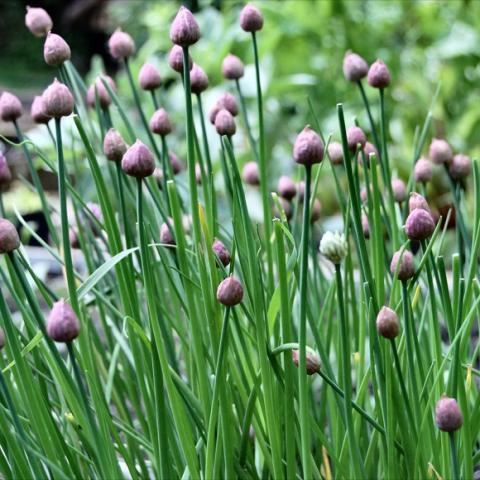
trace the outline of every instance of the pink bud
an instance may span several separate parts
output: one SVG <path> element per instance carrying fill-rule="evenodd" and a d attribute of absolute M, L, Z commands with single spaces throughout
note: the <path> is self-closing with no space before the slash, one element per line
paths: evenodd
<path fill-rule="evenodd" d="M 435 411 L 435 415 L 436 423 L 439 429 L 446 432 L 453 432 L 459 429 L 463 424 L 463 416 L 455 399 L 443 395 L 437 403 Z"/>
<path fill-rule="evenodd" d="M 53 25 L 51 18 L 47 12 L 42 8 L 34 8 L 27 6 L 27 11 L 25 17 L 25 23 L 27 27 L 35 37 L 42 37 L 46 35 L 52 29 Z"/>
<path fill-rule="evenodd" d="M 431 180 L 433 175 L 433 165 L 431 161 L 425 158 L 420 158 L 415 164 L 414 171 L 414 175 L 415 181 L 421 183 L 425 183 Z"/>
<path fill-rule="evenodd" d="M 169 159 L 174 175 L 178 174 L 182 171 L 184 167 L 182 162 L 176 154 L 172 152 L 169 152 Z"/>
<path fill-rule="evenodd" d="M 467 155 L 461 154 L 456 154 L 453 158 L 451 163 L 449 167 L 449 172 L 452 179 L 457 180 L 461 180 L 469 176 L 472 170 L 472 163 L 471 159 Z"/>
<path fill-rule="evenodd" d="M 390 73 L 387 67 L 383 61 L 378 60 L 372 64 L 368 72 L 368 82 L 371 87 L 382 89 L 387 87 L 390 85 L 391 79 Z"/>
<path fill-rule="evenodd" d="M 228 92 L 224 92 L 218 99 L 217 102 L 217 106 L 221 109 L 225 109 L 230 112 L 233 116 L 237 116 L 239 111 L 237 102 L 234 96 Z"/>
<path fill-rule="evenodd" d="M 19 99 L 14 95 L 8 92 L 4 91 L 0 97 L 0 118 L 6 122 L 13 121 L 17 120 L 22 114 L 22 105 Z"/>
<path fill-rule="evenodd" d="M 221 109 L 217 114 L 215 118 L 215 127 L 218 134 L 221 135 L 231 136 L 235 134 L 236 130 L 235 120 L 231 113 L 225 109 Z"/>
<path fill-rule="evenodd" d="M 11 172 L 6 158 L 4 154 L 0 151 L 0 186 L 9 184 L 12 178 Z"/>
<path fill-rule="evenodd" d="M 429 149 L 429 155 L 432 161 L 436 164 L 450 164 L 453 158 L 453 154 L 450 146 L 446 140 L 434 138 L 431 143 Z"/>
<path fill-rule="evenodd" d="M 237 80 L 244 76 L 244 65 L 240 58 L 232 54 L 228 54 L 224 59 L 222 65 L 222 72 L 225 79 L 233 80 Z"/>
<path fill-rule="evenodd" d="M 112 57 L 118 60 L 127 58 L 131 56 L 135 53 L 135 44 L 131 36 L 124 32 L 119 29 L 117 29 L 111 36 L 108 42 L 109 50 Z"/>
<path fill-rule="evenodd" d="M 20 247 L 20 242 L 19 238 L 18 233 L 13 224 L 6 219 L 0 218 L 0 253 L 8 253 L 12 252 Z"/>
<path fill-rule="evenodd" d="M 104 139 L 103 148 L 104 153 L 107 159 L 111 161 L 117 162 L 121 161 L 127 149 L 127 145 L 122 137 L 119 132 L 112 128 L 110 128 L 107 132 Z"/>
<path fill-rule="evenodd" d="M 395 252 L 392 258 L 390 266 L 390 271 L 393 275 L 397 274 L 397 278 L 401 281 L 406 281 L 414 276 L 415 270 L 412 253 L 407 250 L 400 250 Z"/>
<path fill-rule="evenodd" d="M 244 292 L 241 283 L 234 277 L 230 276 L 223 280 L 219 285 L 217 289 L 217 300 L 224 305 L 230 307 L 234 306 L 238 304 L 242 301 Z"/>
<path fill-rule="evenodd" d="M 317 133 L 307 125 L 298 135 L 295 141 L 293 152 L 293 155 L 295 162 L 306 166 L 310 166 L 316 163 L 319 163 L 323 160 L 324 148 L 323 142 Z"/>
<path fill-rule="evenodd" d="M 279 201 L 284 214 L 286 219 L 290 221 L 293 216 L 293 210 L 291 202 L 284 198 L 280 197 L 279 196 Z M 277 205 L 275 205 L 273 215 L 274 213 L 275 218 L 282 218 L 281 214 L 281 210 L 278 209 Z"/>
<path fill-rule="evenodd" d="M 158 88 L 161 84 L 161 79 L 160 74 L 156 67 L 150 63 L 145 63 L 142 67 L 139 73 L 139 81 L 140 87 L 144 90 L 148 91 L 152 91 Z"/>
<path fill-rule="evenodd" d="M 168 115 L 165 109 L 161 108 L 154 113 L 150 121 L 149 127 L 152 132 L 158 134 L 162 136 L 166 136 L 172 132 L 172 126 Z"/>
<path fill-rule="evenodd" d="M 252 161 L 251 162 L 247 162 L 244 166 L 242 170 L 242 177 L 245 182 L 246 183 L 253 186 L 258 186 L 260 183 L 260 178 L 258 166 L 256 162 Z"/>
<path fill-rule="evenodd" d="M 6 343 L 6 339 L 5 334 L 3 328 L 0 327 L 0 349 L 1 351 L 4 347 Z"/>
<path fill-rule="evenodd" d="M 92 108 L 95 108 L 96 95 L 97 96 L 101 108 L 105 109 L 109 107 L 112 101 L 109 94 L 107 89 L 104 84 L 104 80 L 108 83 L 112 90 L 115 91 L 116 87 L 114 80 L 110 76 L 106 75 L 101 75 L 96 78 L 95 83 L 88 88 L 87 93 L 87 105 Z"/>
<path fill-rule="evenodd" d="M 170 229 L 171 228 L 173 229 L 171 225 L 169 229 L 169 227 L 166 223 L 161 224 L 160 235 L 160 242 L 163 244 L 172 246 L 176 245 L 176 243 L 172 232 Z"/>
<path fill-rule="evenodd" d="M 45 113 L 45 108 L 43 98 L 42 96 L 35 96 L 31 106 L 31 116 L 34 122 L 38 124 L 47 124 L 51 118 Z"/>
<path fill-rule="evenodd" d="M 343 149 L 341 144 L 337 142 L 333 142 L 328 145 L 328 155 L 332 164 L 335 165 L 341 165 L 343 162 Z"/>
<path fill-rule="evenodd" d="M 395 178 L 391 182 L 394 199 L 396 202 L 400 203 L 406 200 L 407 196 L 406 186 L 405 184 L 401 179 Z"/>
<path fill-rule="evenodd" d="M 50 66 L 59 66 L 71 58 L 71 51 L 69 46 L 67 42 L 59 35 L 49 32 L 45 41 L 44 46 L 44 58 L 46 63 Z"/>
<path fill-rule="evenodd" d="M 366 76 L 368 72 L 368 64 L 362 57 L 357 54 L 350 51 L 347 51 L 344 57 L 343 64 L 343 72 L 346 79 L 351 82 L 358 82 Z"/>
<path fill-rule="evenodd" d="M 370 238 L 370 230 L 368 218 L 365 214 L 362 214 L 361 221 L 363 234 L 366 239 Z"/>
<path fill-rule="evenodd" d="M 295 183 L 289 176 L 282 175 L 279 180 L 277 189 L 280 196 L 288 200 L 290 200 L 295 196 L 297 191 Z"/>
<path fill-rule="evenodd" d="M 209 85 L 208 77 L 204 71 L 201 67 L 194 63 L 190 73 L 191 92 L 198 95 L 207 89 Z"/>
<path fill-rule="evenodd" d="M 411 212 L 407 218 L 405 226 L 406 235 L 410 240 L 419 241 L 424 240 L 431 236 L 435 229 L 435 224 L 431 214 L 427 211 L 421 208 L 417 208 Z"/>
<path fill-rule="evenodd" d="M 231 258 L 230 253 L 224 244 L 219 239 L 215 239 L 212 246 L 212 250 L 224 267 L 228 266 L 230 263 Z"/>
<path fill-rule="evenodd" d="M 319 356 L 312 352 L 307 349 L 306 354 L 306 371 L 307 375 L 313 375 L 319 372 L 321 367 Z M 299 350 L 292 350 L 292 360 L 295 366 L 299 368 L 300 361 L 299 354 Z"/>
<path fill-rule="evenodd" d="M 321 215 L 321 204 L 319 199 L 315 198 L 312 206 L 310 220 L 312 224 L 317 222 L 320 219 Z"/>
<path fill-rule="evenodd" d="M 242 9 L 240 16 L 240 25 L 243 30 L 249 32 L 253 32 L 261 30 L 263 26 L 264 21 L 263 16 L 259 9 L 249 3 Z"/>
<path fill-rule="evenodd" d="M 395 311 L 388 307 L 384 305 L 380 310 L 377 316 L 376 321 L 376 325 L 378 333 L 385 338 L 392 339 L 398 336 L 399 332 L 399 324 L 398 317 Z"/>
<path fill-rule="evenodd" d="M 416 209 L 418 208 L 423 209 L 430 213 L 430 209 L 428 204 L 425 198 L 421 195 L 416 192 L 411 192 L 409 200 L 409 212 L 411 212 Z"/>
<path fill-rule="evenodd" d="M 213 106 L 209 113 L 209 120 L 212 125 L 215 125 L 215 120 L 216 116 L 221 109 L 219 105 L 217 104 Z"/>
<path fill-rule="evenodd" d="M 168 59 L 168 62 L 171 68 L 181 74 L 183 73 L 183 51 L 181 47 L 175 44 L 170 51 Z M 190 71 L 192 69 L 193 65 L 192 59 L 190 55 L 188 57 L 189 67 Z"/>
<path fill-rule="evenodd" d="M 73 111 L 74 105 L 74 99 L 70 91 L 67 86 L 55 79 L 53 83 L 44 91 L 42 96 L 46 114 L 51 117 L 55 118 L 59 118 L 70 115 Z"/>
<path fill-rule="evenodd" d="M 190 10 L 183 6 L 181 6 L 176 16 L 171 25 L 170 32 L 170 38 L 173 43 L 182 47 L 188 47 L 194 44 L 199 40 L 201 36 L 199 26 Z"/>
<path fill-rule="evenodd" d="M 77 232 L 72 228 L 70 228 L 69 231 L 69 242 L 72 248 L 75 249 L 80 249 L 81 247 L 78 237 Z"/>
<path fill-rule="evenodd" d="M 152 175 L 155 168 L 155 163 L 153 155 L 149 148 L 138 139 L 130 148 L 128 148 L 122 159 L 122 170 L 128 175 L 139 178 L 143 178 Z"/>
<path fill-rule="evenodd" d="M 63 299 L 61 299 L 53 305 L 47 321 L 47 333 L 50 338 L 57 342 L 68 343 L 77 338 L 80 332 L 80 324 L 75 313 L 69 304 Z"/>
<path fill-rule="evenodd" d="M 366 145 L 366 138 L 365 134 L 361 128 L 357 126 L 351 126 L 347 131 L 347 140 L 350 151 L 355 152 L 359 144 L 362 149 Z"/>

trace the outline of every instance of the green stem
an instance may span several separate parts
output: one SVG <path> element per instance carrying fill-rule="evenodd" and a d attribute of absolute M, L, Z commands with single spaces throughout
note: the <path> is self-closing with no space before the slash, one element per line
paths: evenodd
<path fill-rule="evenodd" d="M 251 148 L 254 153 L 258 163 L 259 157 L 256 143 L 253 137 L 250 124 L 248 117 L 248 113 L 244 96 L 238 78 L 235 81 L 237 91 L 240 101 L 242 112 L 244 119 L 245 127 L 250 145 Z"/>
<path fill-rule="evenodd" d="M 458 461 L 457 453 L 456 449 L 454 432 L 449 432 L 449 439 L 451 455 L 453 480 L 460 480 L 460 471 Z"/>
<path fill-rule="evenodd" d="M 205 122 L 202 99 L 201 94 L 196 94 L 199 113 L 201 127 L 204 147 L 205 157 L 207 163 L 207 167 L 208 177 L 209 177 L 213 174 L 211 159 L 207 133 Z"/>

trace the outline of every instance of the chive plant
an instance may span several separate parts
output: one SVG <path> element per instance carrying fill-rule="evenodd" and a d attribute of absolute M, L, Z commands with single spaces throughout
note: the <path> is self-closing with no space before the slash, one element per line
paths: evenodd
<path fill-rule="evenodd" d="M 136 61 L 134 40 L 125 32 L 115 31 L 108 44 L 113 57 L 120 61 L 128 78 L 129 92 L 116 91 L 115 82 L 102 74 L 88 90 L 70 60 L 70 46 L 52 30 L 52 20 L 43 9 L 27 7 L 26 25 L 35 36 L 45 37 L 44 57 L 59 78 L 32 105 L 32 117 L 52 141 L 55 158 L 32 142 L 20 128 L 21 102 L 8 91 L 0 96 L 0 118 L 15 125 L 18 141 L 12 145 L 25 151 L 31 176 L 19 179 L 37 192 L 50 234 L 43 240 L 14 208 L 12 213 L 1 206 L 0 231 L 0 477 L 5 478 L 205 478 L 393 478 L 472 478 L 480 459 L 479 439 L 480 409 L 476 383 L 480 350 L 474 338 L 479 316 L 480 182 L 478 163 L 452 149 L 446 139 L 432 138 L 430 111 L 414 140 L 408 182 L 398 180 L 391 162 L 388 115 L 392 79 L 387 66 L 379 59 L 370 66 L 361 56 L 349 51 L 342 62 L 345 79 L 358 87 L 365 112 L 359 111 L 357 124 L 346 124 L 343 104 L 337 105 L 338 129 L 326 142 L 310 102 L 311 123 L 295 138 L 292 157 L 303 180 L 297 184 L 282 174 L 276 192 L 271 192 L 270 162 L 259 49 L 265 20 L 260 9 L 248 3 L 239 14 L 240 27 L 251 36 L 254 56 L 241 59 L 229 54 L 222 63 L 224 79 L 235 82 L 237 99 L 229 93 L 222 94 L 206 123 L 202 100 L 209 83 L 193 47 L 201 38 L 201 29 L 189 9 L 181 7 L 171 26 L 169 62 L 183 81 L 184 103 L 176 106 L 185 122 L 185 139 L 178 135 L 163 105 L 169 91 L 163 90 L 159 72 L 149 63 L 141 68 L 138 85 L 130 69 Z M 57 290 L 36 272 L 11 220 L 21 225 L 63 269 L 65 286 Z M 342 232 L 325 232 L 316 190 L 332 178 L 337 190 Z M 446 177 L 452 206 L 445 218 L 439 215 L 428 188 L 435 169 Z M 34 157 L 58 177 L 59 207 L 49 201 L 34 167 Z M 253 105 L 243 96 L 240 81 L 248 61 L 254 62 L 257 97 Z M 167 145 L 167 136 L 187 146 L 186 180 Z M 250 216 L 247 190 L 259 188 L 263 221 L 257 226 Z M 0 184 L 8 184 L 12 178 L 5 157 L 0 153 Z M 220 144 L 219 154 L 209 142 L 208 128 L 216 131 Z M 138 125 L 126 107 L 131 96 L 140 120 Z M 236 135 L 241 127 L 249 142 L 237 145 Z M 247 153 L 251 161 L 240 167 L 236 154 Z M 215 182 L 218 170 L 223 175 L 224 191 Z M 149 123 L 144 111 L 156 110 Z M 237 126 L 238 101 L 243 121 Z M 77 268 L 80 257 L 86 270 Z"/>

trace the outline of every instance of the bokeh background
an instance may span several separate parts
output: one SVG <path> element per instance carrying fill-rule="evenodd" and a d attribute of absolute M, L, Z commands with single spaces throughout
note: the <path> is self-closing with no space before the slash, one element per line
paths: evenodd
<path fill-rule="evenodd" d="M 390 119 L 391 159 L 399 175 L 407 178 L 411 168 L 414 135 L 431 107 L 433 112 L 432 135 L 446 137 L 456 150 L 477 157 L 480 152 L 480 0 L 454 0 L 438 1 L 374 0 L 256 0 L 265 17 L 265 27 L 260 36 L 263 82 L 266 99 L 266 122 L 269 158 L 274 178 L 293 169 L 291 159 L 291 143 L 296 133 L 307 123 L 314 122 L 307 103 L 310 97 L 325 136 L 332 132 L 334 139 L 338 139 L 335 105 L 344 102 L 349 124 L 355 119 L 369 131 L 358 90 L 343 79 L 342 62 L 346 49 L 354 50 L 370 62 L 380 57 L 390 67 L 393 82 L 387 93 L 387 114 Z M 43 63 L 42 40 L 34 38 L 23 25 L 26 3 L 46 8 L 53 18 L 56 32 L 65 37 L 72 47 L 72 61 L 89 82 L 102 70 L 115 77 L 121 95 L 128 104 L 130 94 L 125 76 L 108 54 L 106 46 L 109 35 L 118 26 L 129 32 L 137 42 L 138 50 L 133 66 L 135 74 L 145 60 L 158 65 L 165 83 L 163 98 L 181 123 L 182 108 L 175 104 L 182 99 L 178 75 L 168 67 L 167 54 L 171 46 L 168 35 L 169 24 L 180 3 L 176 1 L 124 0 L 46 0 L 42 1 L 2 0 L 0 4 L 0 37 L 3 43 L 0 58 L 0 90 L 7 89 L 20 96 L 28 113 L 29 102 L 51 82 L 53 71 Z M 230 51 L 245 60 L 246 76 L 242 81 L 244 92 L 253 107 L 255 88 L 253 75 L 251 43 L 238 24 L 239 11 L 244 1 L 183 1 L 194 11 L 201 27 L 203 38 L 192 50 L 193 57 L 206 71 L 213 87 L 206 95 L 207 107 L 226 86 L 220 71 L 222 58 Z M 327 212 L 335 209 L 333 181 L 320 184 L 319 195 Z M 376 115 L 377 107 L 377 92 L 367 88 Z M 0 133 L 10 135 L 7 126 L 0 124 Z M 27 114 L 21 119 L 26 128 L 30 126 Z M 440 93 L 432 106 L 432 101 L 437 87 Z M 179 134 L 179 152 L 184 148 Z M 240 161 L 250 160 L 246 152 Z M 22 162 L 19 157 L 11 162 Z"/>

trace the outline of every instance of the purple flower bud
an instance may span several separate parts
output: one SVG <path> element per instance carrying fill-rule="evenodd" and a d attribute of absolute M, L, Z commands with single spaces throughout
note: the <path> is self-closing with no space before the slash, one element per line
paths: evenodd
<path fill-rule="evenodd" d="M 378 60 L 370 66 L 368 73 L 368 82 L 370 86 L 381 89 L 385 88 L 389 86 L 391 81 L 391 76 L 389 71 L 387 67 L 383 61 Z"/>
<path fill-rule="evenodd" d="M 411 192 L 408 205 L 409 205 L 409 212 L 411 212 L 416 209 L 418 208 L 423 209 L 430 213 L 430 209 L 428 204 L 425 198 L 421 195 L 416 192 Z"/>
<path fill-rule="evenodd" d="M 0 218 L 0 253 L 9 253 L 19 248 L 20 244 L 19 236 L 17 231 L 12 223 L 5 219 Z"/>
<path fill-rule="evenodd" d="M 101 75 L 96 78 L 95 83 L 88 88 L 87 93 L 87 105 L 92 108 L 95 108 L 96 95 L 97 96 L 101 108 L 105 109 L 109 107 L 112 101 L 109 94 L 107 89 L 104 84 L 104 80 L 108 83 L 112 90 L 115 91 L 116 87 L 114 80 L 110 76 L 106 75 Z"/>
<path fill-rule="evenodd" d="M 5 334 L 3 328 L 0 327 L 0 349 L 1 351 L 4 347 L 6 343 L 6 339 Z"/>
<path fill-rule="evenodd" d="M 195 166 L 195 175 L 196 183 L 199 185 L 201 185 L 202 181 L 202 173 L 200 165 L 197 163 Z"/>
<path fill-rule="evenodd" d="M 231 113 L 225 109 L 221 109 L 217 114 L 215 118 L 215 127 L 218 134 L 221 135 L 231 136 L 235 134 L 236 130 L 235 120 Z"/>
<path fill-rule="evenodd" d="M 377 160 L 379 159 L 378 151 L 375 146 L 371 143 L 367 141 L 366 142 L 363 149 L 363 150 L 367 160 L 368 161 L 371 154 L 374 154 Z"/>
<path fill-rule="evenodd" d="M 225 109 L 230 112 L 233 116 L 237 116 L 239 111 L 237 102 L 234 96 L 228 92 L 224 92 L 218 99 L 217 102 L 217 106 L 218 106 L 220 110 Z"/>
<path fill-rule="evenodd" d="M 19 99 L 14 95 L 6 91 L 4 91 L 0 97 L 0 118 L 6 122 L 13 121 L 17 120 L 22 114 L 22 105 Z"/>
<path fill-rule="evenodd" d="M 34 36 L 38 37 L 42 37 L 46 35 L 52 29 L 53 25 L 51 18 L 47 12 L 42 8 L 33 8 L 27 5 L 27 11 L 25 17 L 25 24 Z"/>
<path fill-rule="evenodd" d="M 238 304 L 242 301 L 244 292 L 242 285 L 237 279 L 231 276 L 223 280 L 219 285 L 217 289 L 217 300 L 224 305 L 230 307 L 234 306 Z"/>
<path fill-rule="evenodd" d="M 69 240 L 70 246 L 74 249 L 80 249 L 81 247 L 78 237 L 77 233 L 74 228 L 70 228 L 69 231 Z"/>
<path fill-rule="evenodd" d="M 228 54 L 224 59 L 222 63 L 222 72 L 225 79 L 232 80 L 238 80 L 244 76 L 244 65 L 240 58 L 232 54 Z"/>
<path fill-rule="evenodd" d="M 219 239 L 215 239 L 212 246 L 212 250 L 224 267 L 228 266 L 230 264 L 231 258 L 230 253 L 224 244 Z"/>
<path fill-rule="evenodd" d="M 254 186 L 258 186 L 260 183 L 260 178 L 258 166 L 256 162 L 252 161 L 247 163 L 243 166 L 242 173 L 242 177 L 246 184 Z"/>
<path fill-rule="evenodd" d="M 396 252 L 395 252 L 392 258 L 390 266 L 390 271 L 393 275 L 397 274 L 398 279 L 401 281 L 406 281 L 414 276 L 415 270 L 412 253 L 410 251 L 402 249 Z"/>
<path fill-rule="evenodd" d="M 170 51 L 168 59 L 168 62 L 171 68 L 181 74 L 183 73 L 183 51 L 181 47 L 175 44 Z M 189 68 L 191 71 L 193 64 L 190 54 L 188 58 L 189 64 Z"/>
<path fill-rule="evenodd" d="M 367 74 L 369 68 L 367 62 L 359 55 L 350 51 L 347 51 L 344 57 L 343 64 L 343 72 L 345 77 L 347 81 L 353 82 L 357 82 L 364 78 Z"/>
<path fill-rule="evenodd" d="M 305 189 L 305 182 L 303 181 L 299 181 L 297 184 L 297 195 L 299 202 L 303 202 L 304 201 Z"/>
<path fill-rule="evenodd" d="M 324 151 L 324 146 L 321 139 L 317 133 L 307 125 L 298 135 L 295 141 L 293 151 L 293 155 L 295 162 L 306 166 L 310 166 L 316 163 L 320 163 L 323 159 Z"/>
<path fill-rule="evenodd" d="M 132 146 L 128 148 L 122 159 L 122 170 L 128 175 L 139 178 L 143 178 L 152 175 L 155 168 L 155 163 L 153 155 L 149 148 L 138 139 Z"/>
<path fill-rule="evenodd" d="M 279 178 L 277 190 L 279 195 L 287 200 L 291 200 L 295 196 L 297 191 L 295 183 L 290 177 L 283 175 Z"/>
<path fill-rule="evenodd" d="M 145 63 L 141 68 L 139 75 L 139 81 L 140 87 L 144 90 L 148 91 L 152 91 L 158 88 L 161 84 L 161 79 L 160 74 L 156 67 L 150 63 Z"/>
<path fill-rule="evenodd" d="M 434 138 L 431 143 L 429 149 L 429 155 L 431 160 L 436 164 L 450 164 L 453 158 L 453 154 L 450 146 L 446 140 Z"/>
<path fill-rule="evenodd" d="M 46 114 L 51 117 L 55 118 L 59 118 L 70 115 L 73 111 L 74 105 L 74 99 L 70 91 L 67 86 L 55 79 L 53 83 L 44 91 L 42 96 Z"/>
<path fill-rule="evenodd" d="M 457 180 L 461 180 L 467 177 L 471 174 L 472 168 L 472 163 L 471 159 L 466 155 L 462 154 L 458 154 L 454 156 L 452 161 L 449 167 L 449 172 L 452 179 Z"/>
<path fill-rule="evenodd" d="M 176 175 L 180 173 L 183 169 L 183 165 L 181 161 L 178 156 L 174 153 L 173 152 L 169 152 L 169 159 L 174 175 Z"/>
<path fill-rule="evenodd" d="M 399 332 L 399 324 L 398 317 L 395 311 L 390 308 L 384 305 L 380 310 L 377 316 L 376 321 L 376 327 L 379 334 L 383 337 L 388 339 L 392 339 L 398 336 Z"/>
<path fill-rule="evenodd" d="M 221 109 L 219 105 L 217 104 L 213 106 L 209 113 L 209 120 L 212 125 L 215 125 L 215 119 L 217 114 Z"/>
<path fill-rule="evenodd" d="M 396 202 L 400 203 L 406 200 L 407 196 L 406 186 L 405 183 L 400 179 L 396 178 L 394 179 L 393 179 L 391 183 L 394 199 Z"/>
<path fill-rule="evenodd" d="M 335 165 L 339 165 L 343 164 L 343 149 L 341 144 L 337 142 L 333 142 L 328 145 L 328 155 L 332 164 Z"/>
<path fill-rule="evenodd" d="M 435 229 L 435 224 L 431 214 L 427 211 L 421 208 L 417 208 L 411 212 L 407 218 L 405 226 L 406 235 L 410 240 L 419 241 L 423 240 L 431 236 Z"/>
<path fill-rule="evenodd" d="M 110 128 L 107 132 L 104 139 L 103 146 L 103 151 L 105 155 L 108 160 L 116 162 L 120 162 L 127 149 L 127 145 L 122 137 L 119 132 L 112 128 Z"/>
<path fill-rule="evenodd" d="M 363 203 L 367 203 L 368 197 L 368 191 L 366 186 L 363 186 L 360 192 L 360 198 L 362 202 Z"/>
<path fill-rule="evenodd" d="M 95 236 L 99 236 L 101 233 L 101 226 L 98 225 L 98 223 L 103 224 L 103 216 L 100 205 L 94 202 L 89 202 L 85 205 L 89 211 L 94 218 L 88 218 L 88 226 L 91 228 L 92 232 Z M 97 222 L 94 220 L 96 218 Z"/>
<path fill-rule="evenodd" d="M 51 118 L 45 113 L 45 109 L 44 102 L 42 96 L 35 96 L 31 106 L 31 116 L 34 122 L 38 124 L 47 124 Z"/>
<path fill-rule="evenodd" d="M 320 218 L 321 214 L 321 204 L 319 199 L 315 198 L 313 203 L 310 217 L 310 221 L 312 224 L 317 222 Z"/>
<path fill-rule="evenodd" d="M 436 404 L 435 415 L 436 423 L 439 429 L 446 432 L 454 432 L 460 428 L 463 424 L 463 416 L 455 399 L 443 395 Z"/>
<path fill-rule="evenodd" d="M 172 132 L 172 126 L 168 115 L 165 109 L 161 108 L 155 112 L 151 118 L 149 125 L 152 132 L 158 134 L 162 136 L 166 136 Z"/>
<path fill-rule="evenodd" d="M 118 29 L 110 36 L 108 43 L 109 50 L 112 57 L 118 60 L 127 58 L 131 56 L 135 53 L 135 44 L 131 36 L 125 32 Z"/>
<path fill-rule="evenodd" d="M 163 177 L 164 179 L 163 171 L 161 168 L 157 167 L 154 170 L 153 175 L 160 189 L 164 188 L 163 187 Z"/>
<path fill-rule="evenodd" d="M 249 32 L 253 32 L 261 30 L 263 26 L 264 21 L 263 16 L 259 9 L 252 5 L 253 4 L 248 3 L 242 10 L 240 14 L 240 25 L 243 30 Z"/>
<path fill-rule="evenodd" d="M 369 239 L 370 237 L 370 231 L 368 217 L 364 214 L 362 214 L 361 221 L 364 238 Z"/>
<path fill-rule="evenodd" d="M 360 127 L 356 126 L 351 126 L 347 131 L 347 140 L 350 151 L 355 152 L 357 149 L 357 147 L 360 143 L 360 147 L 363 148 L 366 143 L 366 135 Z"/>
<path fill-rule="evenodd" d="M 319 372 L 321 367 L 319 356 L 314 353 L 308 349 L 306 351 L 306 371 L 307 375 L 313 375 Z M 300 363 L 299 350 L 292 350 L 292 360 L 295 366 L 298 368 Z"/>
<path fill-rule="evenodd" d="M 167 223 L 163 223 L 161 226 L 160 231 L 160 242 L 163 244 L 172 246 L 176 245 L 176 243 L 172 232 Z M 171 226 L 172 222 L 170 222 Z"/>
<path fill-rule="evenodd" d="M 280 197 L 278 199 L 286 219 L 290 221 L 293 216 L 293 210 L 291 202 L 284 198 Z M 277 204 L 276 206 L 275 204 L 273 213 L 275 218 L 282 218 L 281 213 L 283 213 L 279 210 Z"/>
<path fill-rule="evenodd" d="M 47 65 L 52 66 L 59 66 L 71 58 L 71 52 L 70 48 L 68 44 L 60 35 L 49 32 L 45 41 L 44 46 L 44 58 Z"/>
<path fill-rule="evenodd" d="M 200 38 L 201 34 L 198 24 L 190 10 L 183 6 L 181 6 L 176 16 L 171 25 L 170 32 L 170 38 L 173 43 L 182 47 L 188 47 L 196 43 Z"/>
<path fill-rule="evenodd" d="M 415 163 L 414 172 L 414 177 L 415 181 L 421 183 L 425 183 L 431 180 L 433 175 L 433 165 L 431 161 L 427 159 L 422 157 Z"/>
<path fill-rule="evenodd" d="M 190 72 L 191 92 L 198 95 L 207 89 L 209 85 L 208 77 L 204 71 L 201 67 L 194 63 Z"/>
<path fill-rule="evenodd" d="M 80 323 L 75 313 L 69 304 L 63 299 L 61 299 L 57 302 L 55 302 L 48 317 L 47 324 L 47 335 L 56 342 L 68 343 L 77 338 L 80 332 Z"/>
<path fill-rule="evenodd" d="M 6 158 L 4 154 L 0 151 L 0 186 L 7 185 L 9 184 L 12 178 L 12 175 Z"/>

